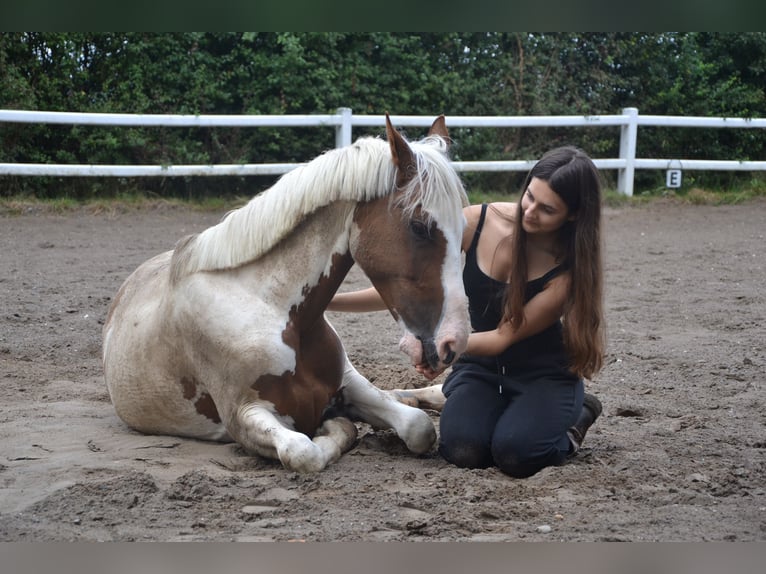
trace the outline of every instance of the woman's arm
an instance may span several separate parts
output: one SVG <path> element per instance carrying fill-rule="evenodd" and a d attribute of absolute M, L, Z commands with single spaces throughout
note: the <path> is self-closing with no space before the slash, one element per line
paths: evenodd
<path fill-rule="evenodd" d="M 551 280 L 542 291 L 530 300 L 524 307 L 525 321 L 515 330 L 508 321 L 504 321 L 493 331 L 470 333 L 466 353 L 479 356 L 494 356 L 499 354 L 515 343 L 543 331 L 562 316 L 569 286 L 569 274 L 563 274 Z"/>
<path fill-rule="evenodd" d="M 494 356 L 500 354 L 513 344 L 540 332 L 552 324 L 561 317 L 569 286 L 569 274 L 558 276 L 550 281 L 542 292 L 531 299 L 524 307 L 526 320 L 514 331 L 509 322 L 504 321 L 494 330 L 486 332 L 474 332 L 469 335 L 467 348 L 465 353 L 480 356 Z M 442 373 L 445 369 L 435 370 L 425 363 L 414 366 L 416 370 L 429 380 L 433 380 Z"/>
<path fill-rule="evenodd" d="M 341 312 L 369 312 L 386 310 L 386 306 L 380 295 L 374 287 L 361 290 L 343 293 L 336 293 L 327 307 L 327 310 Z"/>

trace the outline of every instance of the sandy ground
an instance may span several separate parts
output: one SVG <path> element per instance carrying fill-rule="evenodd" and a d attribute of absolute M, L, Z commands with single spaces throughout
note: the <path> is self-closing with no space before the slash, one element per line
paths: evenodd
<path fill-rule="evenodd" d="M 734 206 L 690 206 L 658 201 L 648 206 L 606 210 L 608 355 L 605 369 L 587 388 L 600 396 L 606 411 L 587 436 L 585 447 L 571 462 L 519 481 L 494 470 L 463 470 L 449 465 L 434 451 L 422 457 L 410 454 L 396 436 L 361 425 L 358 445 L 322 473 L 305 476 L 283 470 L 278 463 L 245 455 L 236 445 L 216 444 L 165 436 L 145 436 L 128 429 L 115 415 L 103 381 L 100 360 L 101 328 L 109 302 L 129 273 L 144 260 L 171 247 L 179 237 L 214 224 L 222 214 L 167 207 L 128 212 L 47 214 L 38 212 L 0 216 L 0 541 L 289 541 L 763 541 L 766 537 L 766 395 L 764 387 L 766 324 L 765 262 L 766 200 Z M 359 370 L 382 388 L 425 385 L 395 348 L 399 333 L 390 316 L 381 314 L 331 316 Z M 353 269 L 343 290 L 365 285 L 365 279 Z"/>

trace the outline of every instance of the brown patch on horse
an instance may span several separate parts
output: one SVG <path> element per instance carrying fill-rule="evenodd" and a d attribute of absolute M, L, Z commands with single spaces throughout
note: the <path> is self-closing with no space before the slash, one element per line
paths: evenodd
<path fill-rule="evenodd" d="M 321 423 L 324 411 L 338 392 L 342 380 L 344 364 L 344 352 L 338 336 L 325 320 L 323 315 L 328 303 L 353 264 L 351 257 L 348 253 L 334 255 L 329 276 L 321 276 L 317 285 L 303 287 L 303 301 L 290 309 L 288 321 L 282 333 L 282 341 L 296 352 L 296 367 L 294 373 L 287 371 L 280 375 L 266 374 L 259 377 L 250 387 L 259 393 L 259 398 L 272 402 L 278 413 L 291 416 L 296 430 L 312 437 Z"/>
<path fill-rule="evenodd" d="M 210 394 L 204 391 L 194 403 L 196 411 L 200 414 L 206 417 L 215 423 L 220 423 L 221 419 L 216 406 Z"/>
<path fill-rule="evenodd" d="M 320 376 L 310 368 L 299 367 L 295 374 L 286 372 L 281 375 L 263 375 L 253 383 L 252 388 L 258 392 L 260 398 L 274 403 L 277 413 L 291 416 L 295 430 L 313 438 L 322 421 L 324 412 L 331 403 L 338 392 L 342 376 L 342 365 L 338 368 L 328 363 L 327 370 Z"/>
<path fill-rule="evenodd" d="M 196 396 L 197 392 L 197 386 L 195 381 L 186 377 L 182 377 L 180 381 L 182 388 L 183 397 L 188 400 L 192 400 Z"/>
<path fill-rule="evenodd" d="M 196 400 L 194 400 L 198 392 L 198 385 L 195 380 L 183 376 L 180 381 L 183 397 L 188 400 L 193 402 L 196 411 L 215 423 L 220 423 L 221 419 L 216 406 L 210 394 L 206 392 L 202 392 Z"/>

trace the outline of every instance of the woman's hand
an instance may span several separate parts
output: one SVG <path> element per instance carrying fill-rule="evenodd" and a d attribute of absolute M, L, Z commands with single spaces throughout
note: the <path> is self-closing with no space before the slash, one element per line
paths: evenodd
<path fill-rule="evenodd" d="M 446 366 L 435 370 L 426 363 L 420 363 L 415 365 L 415 369 L 425 377 L 429 381 L 434 379 L 444 372 Z"/>

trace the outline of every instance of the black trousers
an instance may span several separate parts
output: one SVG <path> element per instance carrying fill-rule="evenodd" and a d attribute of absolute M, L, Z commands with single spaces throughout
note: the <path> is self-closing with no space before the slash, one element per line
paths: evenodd
<path fill-rule="evenodd" d="M 445 381 L 443 391 L 447 399 L 440 417 L 439 453 L 448 461 L 460 467 L 473 468 L 486 468 L 494 465 L 507 474 L 520 478 L 528 477 L 548 466 L 562 464 L 572 449 L 566 432 L 576 421 L 582 409 L 584 390 L 583 381 L 563 373 L 548 372 L 526 373 L 522 376 L 503 376 L 478 364 L 457 363 Z"/>

